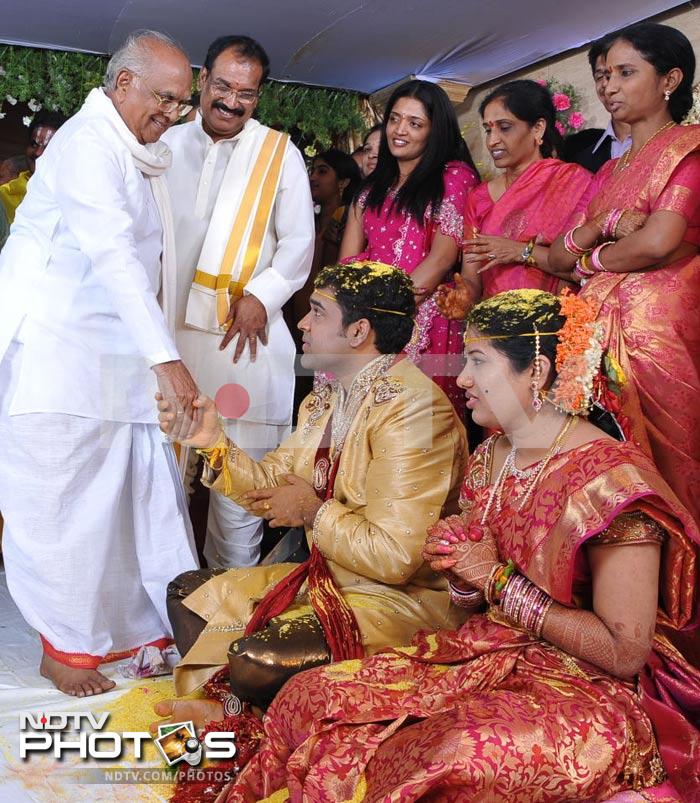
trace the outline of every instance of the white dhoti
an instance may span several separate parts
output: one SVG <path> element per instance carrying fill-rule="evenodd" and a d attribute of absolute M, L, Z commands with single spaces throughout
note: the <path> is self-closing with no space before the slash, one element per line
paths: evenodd
<path fill-rule="evenodd" d="M 37 413 L 9 416 L 8 409 L 21 363 L 22 346 L 13 343 L 0 365 L 0 506 L 5 522 L 3 549 L 9 590 L 24 617 L 43 637 L 50 654 L 68 665 L 95 666 L 103 660 L 170 636 L 165 600 L 167 583 L 178 574 L 197 567 L 192 534 L 172 446 L 164 440 L 156 424 L 121 423 L 63 414 Z"/>
<path fill-rule="evenodd" d="M 263 529 L 263 520 L 253 515 L 224 495 L 211 490 L 210 496 L 204 554 L 210 568 L 255 566 L 259 562 Z M 260 460 L 270 451 L 276 448 L 290 433 L 291 425 L 272 425 L 240 420 L 226 419 L 224 423 L 226 435 L 256 461 Z"/>

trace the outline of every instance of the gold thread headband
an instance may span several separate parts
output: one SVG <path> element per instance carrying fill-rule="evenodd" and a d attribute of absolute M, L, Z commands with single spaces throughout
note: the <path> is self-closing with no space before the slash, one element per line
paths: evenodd
<path fill-rule="evenodd" d="M 508 335 L 499 335 L 489 336 L 485 335 L 478 337 L 464 338 L 464 344 L 484 340 L 507 339 L 525 336 L 527 337 L 548 336 L 558 336 L 561 332 L 545 332 L 533 331 L 535 332 L 530 332 Z"/>
<path fill-rule="evenodd" d="M 397 310 L 392 310 L 383 308 L 375 307 L 368 307 L 369 310 L 396 315 L 403 316 L 409 315 L 405 312 Z M 333 296 L 329 294 L 323 292 L 317 289 L 313 290 L 316 294 L 329 299 L 337 303 L 337 299 Z"/>

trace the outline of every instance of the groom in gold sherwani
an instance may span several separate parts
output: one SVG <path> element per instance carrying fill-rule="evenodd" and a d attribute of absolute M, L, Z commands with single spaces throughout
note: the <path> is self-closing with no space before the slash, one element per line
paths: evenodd
<path fill-rule="evenodd" d="M 161 428 L 172 437 L 201 450 L 205 458 L 204 483 L 278 526 L 305 526 L 312 555 L 307 564 L 279 564 L 232 570 L 202 570 L 179 576 L 169 587 L 168 607 L 178 645 L 184 657 L 175 670 L 177 692 L 185 695 L 204 683 L 218 668 L 230 663 L 232 690 L 239 698 L 264 706 L 292 674 L 320 663 L 371 654 L 388 646 L 407 644 L 418 629 L 457 628 L 465 614 L 450 604 L 445 578 L 431 572 L 420 556 L 427 528 L 455 510 L 467 453 L 464 429 L 446 395 L 401 352 L 412 336 L 415 305 L 411 280 L 401 271 L 379 263 L 357 262 L 324 268 L 317 278 L 309 312 L 299 325 L 303 333 L 303 364 L 317 372 L 317 389 L 302 402 L 296 432 L 257 463 L 224 436 L 212 400 L 202 396 L 196 403 L 203 410 L 202 425 L 193 436 L 164 400 L 159 402 Z M 334 378 L 319 382 L 318 372 Z"/>

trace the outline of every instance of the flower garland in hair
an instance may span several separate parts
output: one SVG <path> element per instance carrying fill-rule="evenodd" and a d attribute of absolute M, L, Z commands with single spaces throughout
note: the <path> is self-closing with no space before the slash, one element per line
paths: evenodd
<path fill-rule="evenodd" d="M 552 96 L 556 114 L 555 126 L 558 132 L 563 136 L 576 132 L 584 127 L 586 120 L 580 110 L 581 102 L 578 92 L 572 84 L 563 84 L 553 78 L 547 79 L 540 79 L 536 82 L 547 88 Z"/>
<path fill-rule="evenodd" d="M 687 114 L 681 122 L 681 125 L 693 125 L 700 124 L 700 83 L 697 83 L 693 88 L 693 104 Z"/>
<path fill-rule="evenodd" d="M 558 343 L 555 362 L 557 377 L 552 389 L 552 400 L 556 406 L 569 413 L 576 415 L 587 415 L 592 403 L 595 380 L 600 371 L 603 349 L 603 328 L 601 323 L 596 320 L 596 313 L 587 301 L 573 294 L 567 289 L 560 295 L 561 311 L 566 320 L 558 335 Z"/>

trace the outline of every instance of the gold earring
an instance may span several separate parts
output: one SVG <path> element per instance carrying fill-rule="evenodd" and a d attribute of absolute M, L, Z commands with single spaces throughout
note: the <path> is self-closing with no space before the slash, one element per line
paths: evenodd
<path fill-rule="evenodd" d="M 540 338 L 539 331 L 535 327 L 535 376 L 530 386 L 531 388 L 533 397 L 532 402 L 532 406 L 536 413 L 539 413 L 543 405 L 543 402 L 539 390 L 539 382 L 541 378 L 540 347 Z"/>

